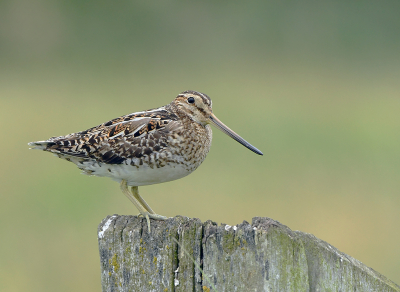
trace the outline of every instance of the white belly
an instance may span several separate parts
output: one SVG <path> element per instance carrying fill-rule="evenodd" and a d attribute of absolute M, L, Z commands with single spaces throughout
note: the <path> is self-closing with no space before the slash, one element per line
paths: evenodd
<path fill-rule="evenodd" d="M 135 166 L 123 164 L 114 165 L 110 165 L 95 163 L 90 165 L 85 165 L 84 170 L 87 174 L 103 177 L 109 177 L 116 181 L 121 182 L 122 179 L 126 180 L 128 186 L 139 186 L 148 185 L 166 182 L 178 179 L 186 176 L 193 171 L 190 171 L 182 165 L 169 165 L 159 168 L 152 168 L 147 165 L 142 165 L 138 168 Z"/>

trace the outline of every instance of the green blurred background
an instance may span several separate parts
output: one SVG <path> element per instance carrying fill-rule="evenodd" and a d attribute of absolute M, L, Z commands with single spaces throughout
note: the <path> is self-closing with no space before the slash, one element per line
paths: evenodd
<path fill-rule="evenodd" d="M 165 105 L 181 91 L 192 89 L 206 93 L 213 99 L 214 113 L 225 123 L 264 153 L 263 157 L 256 155 L 215 129 L 212 150 L 203 165 L 193 174 L 182 180 L 141 188 L 141 194 L 158 213 L 168 216 L 183 215 L 233 225 L 256 216 L 269 216 L 296 230 L 312 233 L 400 284 L 400 146 L 400 1 L 184 1 L 88 1 L 2 0 L 0 4 L 0 116 L 1 122 L 0 191 L 1 205 L 0 291 L 100 291 L 100 269 L 97 245 L 97 225 L 108 214 L 136 214 L 137 210 L 120 192 L 118 184 L 109 179 L 83 176 L 75 166 L 43 152 L 28 150 L 27 142 L 83 130 L 124 114 Z"/>

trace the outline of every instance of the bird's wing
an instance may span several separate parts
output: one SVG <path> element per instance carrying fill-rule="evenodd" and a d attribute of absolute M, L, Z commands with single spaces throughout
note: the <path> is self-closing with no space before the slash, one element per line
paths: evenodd
<path fill-rule="evenodd" d="M 43 143 L 46 143 L 44 150 L 59 154 L 97 160 L 98 161 L 113 164 L 119 164 L 129 158 L 140 158 L 150 154 L 154 151 L 159 151 L 166 147 L 168 143 L 167 134 L 181 127 L 176 116 L 164 110 L 152 110 L 123 116 L 87 130 L 65 136 L 51 138 Z"/>

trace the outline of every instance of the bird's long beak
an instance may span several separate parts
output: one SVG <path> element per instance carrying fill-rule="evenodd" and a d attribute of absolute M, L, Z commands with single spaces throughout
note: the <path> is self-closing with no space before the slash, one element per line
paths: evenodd
<path fill-rule="evenodd" d="M 214 125 L 220 130 L 241 144 L 257 154 L 262 155 L 263 155 L 263 153 L 255 147 L 250 144 L 228 127 L 221 122 L 212 112 L 209 118 L 209 119 L 213 125 Z"/>

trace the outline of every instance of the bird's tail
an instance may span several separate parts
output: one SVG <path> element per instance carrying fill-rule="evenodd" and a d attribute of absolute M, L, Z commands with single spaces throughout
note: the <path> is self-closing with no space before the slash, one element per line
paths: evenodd
<path fill-rule="evenodd" d="M 33 149 L 44 150 L 46 149 L 48 144 L 53 142 L 49 141 L 36 141 L 34 142 L 29 142 L 28 145 L 32 147 L 29 149 Z"/>

